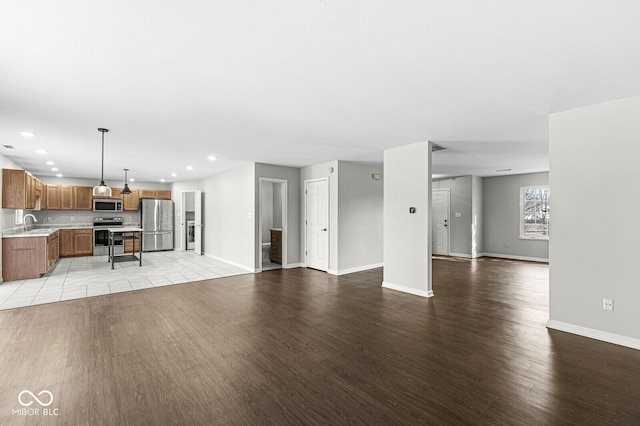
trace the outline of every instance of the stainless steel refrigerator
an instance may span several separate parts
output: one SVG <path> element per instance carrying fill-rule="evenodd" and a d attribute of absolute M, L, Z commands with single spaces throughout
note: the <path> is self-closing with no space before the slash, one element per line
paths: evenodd
<path fill-rule="evenodd" d="M 174 250 L 174 203 L 170 200 L 163 200 L 145 199 L 141 201 L 141 226 L 144 230 L 142 251 Z"/>

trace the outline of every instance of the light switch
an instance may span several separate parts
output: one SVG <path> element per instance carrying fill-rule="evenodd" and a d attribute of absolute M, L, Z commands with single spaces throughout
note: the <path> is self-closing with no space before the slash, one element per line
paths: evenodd
<path fill-rule="evenodd" d="M 461 218 L 462 216 L 463 215 L 459 212 L 456 212 L 455 215 L 456 218 Z"/>

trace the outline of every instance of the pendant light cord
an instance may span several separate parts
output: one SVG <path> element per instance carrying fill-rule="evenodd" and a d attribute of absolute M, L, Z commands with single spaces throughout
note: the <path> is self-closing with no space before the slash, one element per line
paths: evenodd
<path fill-rule="evenodd" d="M 101 171 L 101 185 L 104 185 L 104 130 L 100 132 L 102 132 L 102 152 Z"/>
<path fill-rule="evenodd" d="M 98 129 L 102 134 L 102 153 L 101 172 L 101 179 L 100 186 L 105 186 L 104 179 L 104 136 L 105 132 L 108 132 L 109 130 L 104 128 L 100 128 Z"/>

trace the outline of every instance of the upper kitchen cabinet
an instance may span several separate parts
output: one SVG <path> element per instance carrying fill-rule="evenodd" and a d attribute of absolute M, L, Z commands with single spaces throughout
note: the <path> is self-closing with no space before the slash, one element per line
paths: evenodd
<path fill-rule="evenodd" d="M 3 181 L 2 188 L 2 208 L 33 210 L 40 208 L 39 202 L 42 191 L 42 183 L 36 178 L 24 170 L 3 169 L 2 174 Z"/>
<path fill-rule="evenodd" d="M 41 202 L 41 209 L 46 210 L 61 210 L 61 189 L 60 185 L 45 184 L 44 186 L 42 199 Z"/>
<path fill-rule="evenodd" d="M 160 199 L 171 200 L 171 190 L 153 190 L 139 189 L 139 199 Z"/>
<path fill-rule="evenodd" d="M 140 199 L 138 190 L 131 190 L 133 191 L 129 194 L 122 195 L 123 205 L 123 211 L 139 211 L 139 201 Z"/>
<path fill-rule="evenodd" d="M 93 187 L 75 186 L 73 188 L 73 210 L 88 211 L 93 211 Z"/>
<path fill-rule="evenodd" d="M 46 184 L 43 185 L 41 201 L 40 202 L 41 210 L 68 210 L 89 211 L 93 211 L 93 204 L 92 187 L 78 186 L 71 186 Z"/>
<path fill-rule="evenodd" d="M 74 187 L 70 186 L 60 186 L 61 198 L 60 210 L 73 210 L 74 204 Z"/>

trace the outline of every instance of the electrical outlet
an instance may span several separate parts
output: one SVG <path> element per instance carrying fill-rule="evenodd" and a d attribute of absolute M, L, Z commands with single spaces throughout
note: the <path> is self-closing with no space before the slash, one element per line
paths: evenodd
<path fill-rule="evenodd" d="M 52 217 L 48 217 L 48 222 L 52 222 L 53 218 Z"/>
<path fill-rule="evenodd" d="M 70 219 L 71 222 L 74 222 L 75 221 L 75 217 L 73 216 L 71 216 Z"/>
<path fill-rule="evenodd" d="M 605 298 L 603 300 L 603 310 L 612 311 L 613 311 L 613 299 L 609 299 Z"/>

